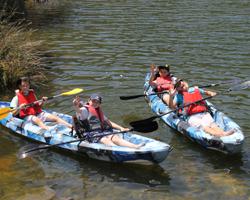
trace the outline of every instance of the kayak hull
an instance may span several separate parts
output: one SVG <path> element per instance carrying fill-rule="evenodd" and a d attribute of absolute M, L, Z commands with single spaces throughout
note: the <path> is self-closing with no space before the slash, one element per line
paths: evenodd
<path fill-rule="evenodd" d="M 222 112 L 217 109 L 213 104 L 206 100 L 208 106 L 217 125 L 221 128 L 226 131 L 233 129 L 235 130 L 234 134 L 228 136 L 218 137 L 213 136 L 209 134 L 198 128 L 192 127 L 186 122 L 182 116 L 178 116 L 175 112 L 170 113 L 159 118 L 163 121 L 163 122 L 173 129 L 185 136 L 191 140 L 199 144 L 204 148 L 219 151 L 228 154 L 235 154 L 241 152 L 244 141 L 244 135 L 240 127 L 231 119 Z M 153 112 L 157 115 L 171 111 L 171 109 L 164 103 L 162 101 L 157 95 L 151 95 L 154 93 L 153 89 L 149 84 L 149 80 L 150 74 L 147 74 L 145 78 L 144 88 L 144 92 L 146 96 L 145 98 L 149 106 Z"/>
<path fill-rule="evenodd" d="M 73 152 L 81 156 L 87 156 L 91 158 L 106 161 L 118 163 L 132 162 L 139 163 L 147 164 L 154 163 L 159 163 L 165 160 L 169 153 L 172 149 L 169 145 L 159 141 L 139 135 L 128 132 L 124 133 L 119 133 L 120 137 L 122 137 L 127 140 L 136 144 L 145 144 L 144 146 L 138 149 L 134 149 L 126 147 L 116 146 L 109 146 L 99 143 L 90 143 L 86 141 L 74 142 L 66 144 L 56 146 L 57 148 Z M 12 131 L 16 134 L 32 140 L 38 142 L 51 145 L 77 140 L 75 133 L 68 128 L 63 125 L 56 124 L 51 122 L 46 122 L 47 125 L 51 127 L 52 133 L 52 138 L 48 139 L 43 136 L 44 130 L 33 124 L 29 122 L 25 122 L 21 119 L 12 116 L 11 112 L 8 116 L 0 120 L 0 124 L 5 127 Z M 72 123 L 72 117 L 68 115 L 60 113 L 45 111 L 52 113 L 62 118 L 67 122 Z M 0 108 L 9 107 L 9 102 L 0 102 Z M 101 132 L 104 134 L 110 134 L 110 132 Z M 101 134 L 98 131 L 97 134 Z"/>

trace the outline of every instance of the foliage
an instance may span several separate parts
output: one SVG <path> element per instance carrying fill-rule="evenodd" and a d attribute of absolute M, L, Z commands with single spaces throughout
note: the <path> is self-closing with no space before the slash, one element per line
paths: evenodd
<path fill-rule="evenodd" d="M 11 17 L 7 18 L 0 14 L 0 76 L 0 90 L 7 88 L 11 89 L 15 88 L 15 84 L 18 78 L 22 76 L 36 77 L 45 78 L 41 60 L 41 55 L 39 49 L 41 47 L 42 41 L 33 41 L 32 36 L 35 31 L 29 28 L 29 24 L 25 24 L 24 20 L 20 20 L 10 21 Z"/>

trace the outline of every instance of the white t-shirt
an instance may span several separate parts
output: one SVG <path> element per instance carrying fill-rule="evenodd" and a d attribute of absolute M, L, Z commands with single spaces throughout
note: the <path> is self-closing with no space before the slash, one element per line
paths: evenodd
<path fill-rule="evenodd" d="M 78 113 L 77 112 L 77 116 L 79 120 L 84 120 L 88 118 L 89 113 L 86 107 L 81 107 L 80 110 L 82 112 Z"/>
<path fill-rule="evenodd" d="M 18 106 L 18 97 L 16 96 L 14 96 L 11 101 L 10 103 L 10 107 L 13 108 L 17 108 Z"/>
<path fill-rule="evenodd" d="M 80 111 L 82 112 L 78 113 L 77 114 L 77 118 L 80 120 L 84 120 L 88 118 L 89 116 L 89 112 L 87 108 L 83 106 L 83 107 L 80 108 Z M 104 115 L 104 119 L 105 121 L 109 119 Z"/>

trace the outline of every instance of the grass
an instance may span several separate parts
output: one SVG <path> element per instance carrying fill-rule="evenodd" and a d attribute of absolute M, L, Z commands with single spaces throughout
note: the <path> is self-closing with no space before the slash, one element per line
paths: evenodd
<path fill-rule="evenodd" d="M 24 23 L 24 20 L 11 20 L 11 17 L 3 17 L 5 13 L 3 10 L 0 14 L 0 91 L 7 89 L 11 90 L 17 87 L 15 84 L 18 78 L 25 76 L 31 77 L 32 82 L 39 82 L 45 78 L 45 73 L 43 65 L 41 61 L 41 50 L 42 41 L 34 41 L 31 36 L 34 34 L 34 30 L 30 29 L 28 24 Z"/>

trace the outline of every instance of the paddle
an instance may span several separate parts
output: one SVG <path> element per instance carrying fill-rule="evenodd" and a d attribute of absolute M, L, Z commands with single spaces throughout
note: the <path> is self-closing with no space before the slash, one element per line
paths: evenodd
<path fill-rule="evenodd" d="M 178 111 L 178 110 L 191 105 L 194 104 L 198 103 L 202 101 L 204 101 L 213 97 L 214 96 L 210 96 L 203 98 L 197 101 L 184 105 L 177 108 L 168 112 L 153 116 L 146 119 L 135 121 L 129 123 L 133 128 L 137 128 L 145 126 L 150 126 L 154 119 L 159 118 L 163 116 L 171 113 L 174 112 Z M 230 88 L 225 92 L 234 91 L 245 89 L 250 87 L 250 81 L 245 81 L 247 82 L 244 82 L 239 85 Z"/>
<path fill-rule="evenodd" d="M 124 133 L 128 132 L 135 131 L 146 133 L 147 132 L 151 132 L 158 129 L 158 123 L 156 122 L 152 122 L 151 124 L 152 126 L 147 127 L 149 128 L 141 127 L 131 128 L 130 130 L 126 131 L 108 132 L 110 133 L 104 134 L 98 134 L 91 136 L 90 137 L 90 138 L 94 138 L 102 136 L 102 137 L 111 135 Z M 46 149 L 53 147 L 67 144 L 77 142 L 85 141 L 86 139 L 86 137 L 82 138 L 65 142 L 49 145 L 41 145 L 37 147 L 33 148 L 30 149 L 24 152 L 20 153 L 20 158 L 24 158 L 27 157 L 27 154 L 36 151 Z"/>
<path fill-rule="evenodd" d="M 120 96 L 120 99 L 123 100 L 135 99 L 136 98 L 148 96 L 162 94 L 168 93 L 168 91 L 163 91 L 165 92 L 158 92 L 152 93 L 148 95 L 144 94 L 137 95 L 125 96 Z"/>
<path fill-rule="evenodd" d="M 206 85 L 202 85 L 198 87 L 200 88 L 206 88 L 218 86 L 232 84 L 237 84 L 242 82 L 242 80 L 237 78 L 237 79 L 230 80 L 222 81 L 219 82 Z"/>
<path fill-rule="evenodd" d="M 197 101 L 187 104 L 183 106 L 181 106 L 175 109 L 165 113 L 159 114 L 161 115 L 157 115 L 141 120 L 135 121 L 128 123 L 134 128 L 138 128 L 142 126 L 142 127 L 145 126 L 151 126 L 151 123 L 155 123 L 154 122 L 153 120 L 161 117 L 165 115 L 169 114 L 173 112 L 177 112 L 178 110 L 191 105 L 194 104 L 198 103 L 205 100 L 212 98 L 212 96 L 208 96 L 208 97 L 203 98 Z"/>
<path fill-rule="evenodd" d="M 83 91 L 84 90 L 80 88 L 76 88 L 70 91 L 66 92 L 50 97 L 48 97 L 48 100 L 54 99 L 54 98 L 62 96 L 68 96 L 77 94 Z M 5 108 L 0 108 L 0 120 L 8 116 L 9 113 L 14 111 L 18 109 L 20 109 L 20 107 L 14 108 L 13 109 L 9 107 L 3 107 Z M 34 105 L 35 104 L 43 101 L 44 100 L 39 100 L 34 102 L 33 102 L 26 105 L 25 107 L 29 107 Z"/>
<path fill-rule="evenodd" d="M 199 88 L 205 88 L 218 86 L 222 85 L 231 84 L 236 84 L 242 82 L 242 80 L 238 79 L 233 79 L 235 80 L 231 80 L 223 81 L 219 82 L 206 85 L 199 86 Z M 120 96 L 120 99 L 123 100 L 128 100 L 137 98 L 142 97 L 154 95 L 165 94 L 165 93 L 169 93 L 168 91 L 164 91 L 162 92 L 157 92 L 146 95 L 146 94 L 135 95 L 125 96 Z"/>
<path fill-rule="evenodd" d="M 242 83 L 238 86 L 236 85 L 228 89 L 229 93 L 231 91 L 234 91 L 246 89 L 250 87 L 250 81 L 246 81 Z"/>

